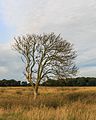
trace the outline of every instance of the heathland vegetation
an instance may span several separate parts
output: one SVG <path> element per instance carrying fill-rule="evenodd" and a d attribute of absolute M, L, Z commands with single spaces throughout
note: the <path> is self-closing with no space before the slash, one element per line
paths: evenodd
<path fill-rule="evenodd" d="M 96 120 L 96 88 L 94 87 L 52 87 L 40 87 L 40 91 L 39 89 L 40 94 L 35 101 L 33 98 L 33 89 L 30 87 L 1 87 L 0 90 L 0 120 Z"/>

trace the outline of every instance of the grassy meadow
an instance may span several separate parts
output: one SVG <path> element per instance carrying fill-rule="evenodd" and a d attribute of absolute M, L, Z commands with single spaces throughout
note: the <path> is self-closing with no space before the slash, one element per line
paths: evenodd
<path fill-rule="evenodd" d="M 0 120 L 96 120 L 96 87 L 40 87 L 39 92 L 40 94 L 36 100 L 33 99 L 33 95 L 32 88 L 30 87 L 0 87 Z"/>

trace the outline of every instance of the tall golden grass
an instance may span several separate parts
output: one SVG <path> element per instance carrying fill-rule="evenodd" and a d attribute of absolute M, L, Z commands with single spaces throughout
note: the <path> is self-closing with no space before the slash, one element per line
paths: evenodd
<path fill-rule="evenodd" d="M 96 120 L 96 88 L 94 87 L 53 87 L 55 88 L 47 87 L 40 87 L 40 94 L 36 100 L 33 99 L 32 87 L 1 87 L 0 90 L 0 120 Z"/>

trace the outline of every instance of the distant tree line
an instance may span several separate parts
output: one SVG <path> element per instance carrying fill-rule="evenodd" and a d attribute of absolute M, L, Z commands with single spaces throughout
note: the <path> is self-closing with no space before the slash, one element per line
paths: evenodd
<path fill-rule="evenodd" d="M 17 81 L 13 79 L 9 80 L 3 79 L 4 80 L 0 80 L 0 86 L 25 86 L 29 85 L 29 83 L 28 85 L 26 81 Z"/>
<path fill-rule="evenodd" d="M 45 86 L 96 86 L 96 78 L 91 77 L 93 78 L 89 77 L 79 77 L 77 78 L 71 78 L 63 79 L 56 81 L 58 80 L 51 80 L 50 78 L 50 80 L 43 83 L 42 85 Z"/>
<path fill-rule="evenodd" d="M 58 80 L 53 80 L 51 79 L 42 83 L 41 86 L 96 86 L 96 78 L 92 77 L 80 77 L 76 78 L 70 78 Z M 3 79 L 4 80 L 0 80 L 0 86 L 31 86 L 29 82 L 28 84 L 26 81 L 17 81 L 13 79 L 9 80 Z"/>

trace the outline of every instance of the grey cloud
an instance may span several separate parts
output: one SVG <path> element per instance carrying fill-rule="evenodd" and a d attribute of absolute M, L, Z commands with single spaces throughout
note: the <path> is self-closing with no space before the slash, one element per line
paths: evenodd
<path fill-rule="evenodd" d="M 81 69 L 79 73 L 79 77 L 80 76 L 83 77 L 81 76 L 90 77 L 96 77 L 96 67 L 92 67 L 94 66 L 90 67 L 86 67 L 82 68 Z"/>
<path fill-rule="evenodd" d="M 5 20 L 7 25 L 16 27 L 16 34 L 29 33 L 35 33 L 50 32 L 54 32 L 58 34 L 61 33 L 61 36 L 73 43 L 78 53 L 77 62 L 78 66 L 83 66 L 87 63 L 90 64 L 96 63 L 94 60 L 96 57 L 95 50 L 96 52 L 96 39 L 95 41 L 96 35 L 96 1 L 94 0 L 47 0 L 49 1 L 44 0 L 40 1 L 41 0 L 24 0 L 26 1 L 20 0 L 6 0 L 6 2 L 2 0 L 2 14 Z M 11 55 L 7 52 L 6 51 L 6 56 L 2 55 L 2 59 L 5 58 L 11 60 L 11 59 L 13 60 L 12 64 L 20 64 L 20 71 L 22 67 L 21 63 L 18 63 L 16 59 L 18 58 L 12 53 L 12 59 Z M 92 72 L 91 72 L 87 70 L 92 68 L 92 71 L 95 71 L 96 66 L 87 69 L 86 68 L 82 68 L 80 67 L 81 73 L 85 75 L 84 71 L 88 71 L 86 74 L 92 74 L 93 76 Z M 11 63 L 6 61 L 2 60 L 0 63 L 5 64 L 9 69 L 10 64 Z M 16 73 L 16 69 L 11 69 L 13 70 L 15 74 Z"/>
<path fill-rule="evenodd" d="M 22 72 L 23 68 L 23 65 L 21 61 L 20 57 L 16 52 L 12 51 L 10 46 L 5 44 L 1 44 L 0 47 L 1 47 L 0 50 L 0 57 L 1 55 L 0 60 L 0 79 L 6 78 L 7 79 L 15 78 L 15 79 L 19 80 L 23 80 L 24 78 L 23 73 L 22 75 L 23 71 Z"/>

